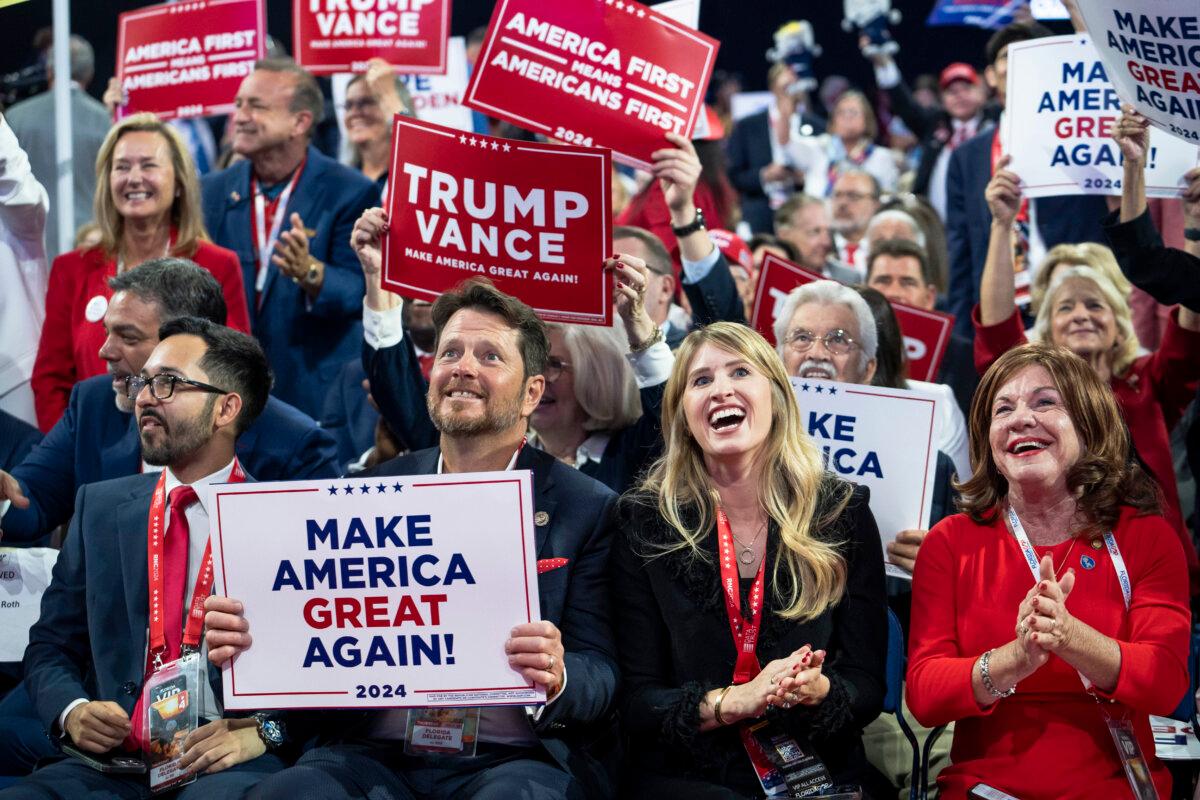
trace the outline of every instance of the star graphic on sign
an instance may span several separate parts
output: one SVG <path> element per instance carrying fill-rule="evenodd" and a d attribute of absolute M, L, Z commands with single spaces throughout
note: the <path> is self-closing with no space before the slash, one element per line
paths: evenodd
<path fill-rule="evenodd" d="M 829 387 L 828 392 L 832 395 L 836 395 L 837 391 L 837 387 Z"/>
<path fill-rule="evenodd" d="M 491 142 L 491 150 L 496 151 L 500 149 L 499 144 L 496 142 Z"/>
<path fill-rule="evenodd" d="M 385 493 L 387 489 L 386 485 L 381 483 L 376 486 L 377 492 L 380 493 Z"/>
<path fill-rule="evenodd" d="M 615 7 L 619 10 L 623 10 L 625 4 L 624 4 L 623 0 L 617 0 L 615 4 Z"/>
<path fill-rule="evenodd" d="M 823 393 L 824 391 L 824 387 L 817 385 L 815 388 L 816 393 Z"/>
<path fill-rule="evenodd" d="M 640 18 L 644 18 L 646 15 L 644 11 L 638 8 L 637 12 L 637 16 Z"/>
<path fill-rule="evenodd" d="M 502 148 L 504 152 L 509 152 L 511 149 L 510 145 L 506 144 L 505 143 L 502 147 Z"/>
<path fill-rule="evenodd" d="M 614 4 L 614 0 L 605 0 L 606 4 L 610 6 L 611 6 Z"/>
<path fill-rule="evenodd" d="M 634 5 L 630 3 L 626 7 L 627 12 L 632 15 L 637 11 Z"/>
<path fill-rule="evenodd" d="M 467 138 L 469 138 L 465 135 L 460 135 L 459 139 L 460 143 L 466 144 L 467 142 Z"/>
<path fill-rule="evenodd" d="M 371 487 L 368 485 L 362 485 L 360 488 L 360 493 L 365 494 L 369 493 Z"/>
<path fill-rule="evenodd" d="M 801 385 L 801 388 L 803 392 L 808 392 L 810 388 L 810 384 L 805 383 Z"/>
<path fill-rule="evenodd" d="M 394 484 L 393 485 L 393 490 L 398 493 L 402 492 L 403 486 L 402 484 L 396 483 Z"/>
<path fill-rule="evenodd" d="M 331 495 L 336 495 L 338 491 L 337 487 L 335 486 L 329 486 L 328 489 Z"/>
<path fill-rule="evenodd" d="M 353 492 L 353 487 L 350 485 L 348 485 L 344 487 L 344 492 L 348 495 L 352 494 Z"/>

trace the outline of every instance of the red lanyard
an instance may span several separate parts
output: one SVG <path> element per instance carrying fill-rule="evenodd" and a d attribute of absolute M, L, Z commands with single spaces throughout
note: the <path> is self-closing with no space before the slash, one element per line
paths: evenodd
<path fill-rule="evenodd" d="M 993 139 L 991 153 L 991 174 L 995 174 L 997 164 L 1003 154 L 1002 146 L 1000 138 L 1000 126 L 997 124 Z M 1028 198 L 1023 197 L 1021 201 L 1015 221 L 1022 223 L 1028 223 L 1029 219 L 1029 205 Z"/>
<path fill-rule="evenodd" d="M 733 677 L 733 684 L 741 684 L 752 680 L 759 672 L 761 667 L 756 654 L 756 646 L 761 626 L 766 556 L 762 559 L 749 596 L 751 618 L 748 622 L 742 617 L 739 586 L 739 577 L 733 545 L 733 538 L 728 519 L 722 509 L 717 507 L 717 524 L 721 580 L 724 591 L 726 610 L 737 655 Z"/>
<path fill-rule="evenodd" d="M 165 467 L 157 483 L 152 499 L 148 524 L 149 622 L 150 649 L 155 671 L 162 666 L 167 650 L 164 620 L 164 544 L 163 539 L 166 504 L 166 483 L 167 471 Z M 214 581 L 211 551 L 211 542 L 207 542 L 202 559 L 201 566 L 188 608 L 181 645 L 181 654 L 197 650 L 203 628 L 204 602 L 211 592 Z M 245 476 L 235 456 L 229 480 L 230 484 L 244 482 Z"/>

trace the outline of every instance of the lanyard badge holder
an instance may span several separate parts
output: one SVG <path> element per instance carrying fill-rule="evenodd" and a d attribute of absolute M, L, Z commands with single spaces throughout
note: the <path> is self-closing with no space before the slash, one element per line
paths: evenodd
<path fill-rule="evenodd" d="M 410 755 L 436 755 L 446 757 L 473 757 L 476 753 L 481 707 L 451 708 L 437 708 L 421 707 L 408 710 L 404 752 Z"/>
<path fill-rule="evenodd" d="M 143 692 L 145 756 L 149 771 L 150 790 L 156 793 L 179 787 L 196 779 L 196 773 L 184 771 L 180 765 L 183 741 L 198 728 L 201 672 L 199 652 L 192 652 L 159 667 L 146 681 Z"/>
<path fill-rule="evenodd" d="M 769 797 L 810 797 L 834 785 L 825 766 L 806 741 L 803 745 L 774 720 L 761 720 L 740 725 L 738 733 L 764 792 Z M 751 620 L 742 619 L 736 562 L 734 557 L 731 527 L 722 509 L 717 508 L 717 519 L 720 571 L 727 614 L 737 654 L 733 678 L 733 684 L 746 683 L 753 679 L 761 669 L 756 653 L 756 646 L 761 624 L 765 578 L 765 556 L 761 562 L 751 590 L 749 600 Z"/>
<path fill-rule="evenodd" d="M 1083 674 L 1078 673 L 1086 691 L 1096 700 L 1098 707 L 1112 738 L 1135 800 L 1158 800 L 1158 795 L 1150 774 L 1149 766 L 1127 715 L 1117 718 L 1109 711 L 1107 703 L 1095 693 L 1093 685 Z M 1124 560 L 1112 531 L 1105 533 L 1103 538 L 1121 588 L 1125 610 L 1129 610 L 1131 603 L 1131 580 Z M 1041 579 L 1037 556 L 1019 518 L 1010 506 L 1007 511 L 1009 524 L 1037 584 Z"/>

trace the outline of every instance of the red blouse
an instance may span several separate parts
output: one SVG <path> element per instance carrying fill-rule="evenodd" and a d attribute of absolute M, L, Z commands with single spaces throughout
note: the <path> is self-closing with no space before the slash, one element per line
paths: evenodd
<path fill-rule="evenodd" d="M 1016 686 L 1016 693 L 983 709 L 975 701 L 971 680 L 974 663 L 982 653 L 1014 639 L 1017 609 L 1034 581 L 1015 540 L 1002 521 L 981 527 L 962 514 L 943 519 L 926 537 L 915 568 L 906 694 L 911 713 L 926 726 L 956 722 L 950 765 L 937 777 L 942 799 L 962 798 L 980 781 L 1025 800 L 1077 798 L 1127 798 L 1132 796 L 1097 702 L 1085 692 L 1078 673 L 1057 656 Z M 1124 508 L 1113 532 L 1133 582 L 1130 611 L 1125 610 L 1118 579 L 1107 551 L 1084 539 L 1035 549 L 1076 569 L 1076 583 L 1066 605 L 1076 618 L 1119 642 L 1121 658 L 1119 677 L 1108 708 L 1116 717 L 1128 712 L 1161 797 L 1170 797 L 1170 774 L 1157 759 L 1147 714 L 1171 714 L 1190 686 L 1187 665 L 1190 623 L 1186 573 L 1177 538 L 1161 516 L 1135 517 L 1132 509 Z M 1095 563 L 1091 570 L 1084 567 L 1084 555 Z"/>
<path fill-rule="evenodd" d="M 103 322 L 103 312 L 112 293 L 107 284 L 108 279 L 116 275 L 116 259 L 106 259 L 101 248 L 71 251 L 54 258 L 46 298 L 46 314 L 31 381 L 39 427 L 46 433 L 56 424 L 68 405 L 71 390 L 76 382 L 106 372 L 106 362 L 97 355 L 106 337 Z M 207 242 L 200 242 L 191 260 L 211 272 L 221 285 L 227 308 L 227 322 L 230 327 L 249 334 L 250 327 L 246 296 L 240 263 L 234 252 Z"/>
<path fill-rule="evenodd" d="M 1177 424 L 1188 405 L 1195 397 L 1200 379 L 1200 333 L 1182 328 L 1178 323 L 1177 311 L 1172 311 L 1158 349 L 1137 359 L 1122 378 L 1112 377 L 1110 384 L 1139 456 L 1151 470 L 1163 493 L 1163 515 L 1176 531 L 1183 546 L 1193 587 L 1200 589 L 1200 562 L 1183 518 L 1170 444 L 1170 430 Z M 1006 350 L 1025 344 L 1027 340 L 1017 312 L 1003 322 L 988 326 L 981 325 L 978 304 L 971 315 L 976 330 L 974 353 L 977 370 L 982 375 Z"/>

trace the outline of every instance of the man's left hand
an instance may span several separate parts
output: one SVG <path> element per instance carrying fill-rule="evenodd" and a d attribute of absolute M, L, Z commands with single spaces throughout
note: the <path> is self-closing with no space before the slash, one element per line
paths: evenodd
<path fill-rule="evenodd" d="M 672 133 L 667 133 L 666 138 L 674 147 L 657 150 L 651 156 L 653 160 L 652 172 L 660 182 L 668 208 L 671 212 L 673 224 L 682 225 L 691 222 L 694 215 L 694 194 L 701 172 L 701 165 L 691 141 L 685 137 Z"/>
<path fill-rule="evenodd" d="M 272 261 L 282 273 L 301 286 L 310 297 L 314 298 L 318 295 L 323 284 L 325 265 L 310 255 L 308 238 L 316 233 L 305 228 L 303 221 L 297 213 L 293 212 L 290 217 L 291 229 L 281 233 L 275 244 L 275 253 L 272 257 Z"/>
<path fill-rule="evenodd" d="M 542 620 L 519 625 L 513 628 L 505 646 L 510 666 L 517 671 L 526 679 L 545 688 L 547 699 L 553 698 L 562 687 L 564 671 L 563 661 L 565 654 L 559 629 L 550 621 Z"/>
<path fill-rule="evenodd" d="M 258 733 L 256 720 L 252 718 L 232 718 L 217 720 L 204 725 L 191 733 L 183 742 L 183 755 L 180 764 L 183 769 L 196 773 L 216 773 L 258 757 L 266 753 L 266 747 Z"/>
<path fill-rule="evenodd" d="M 900 567 L 911 574 L 915 567 L 915 562 L 921 545 L 928 532 L 927 530 L 906 530 L 897 534 L 894 542 L 888 544 L 886 549 L 891 562 Z"/>

